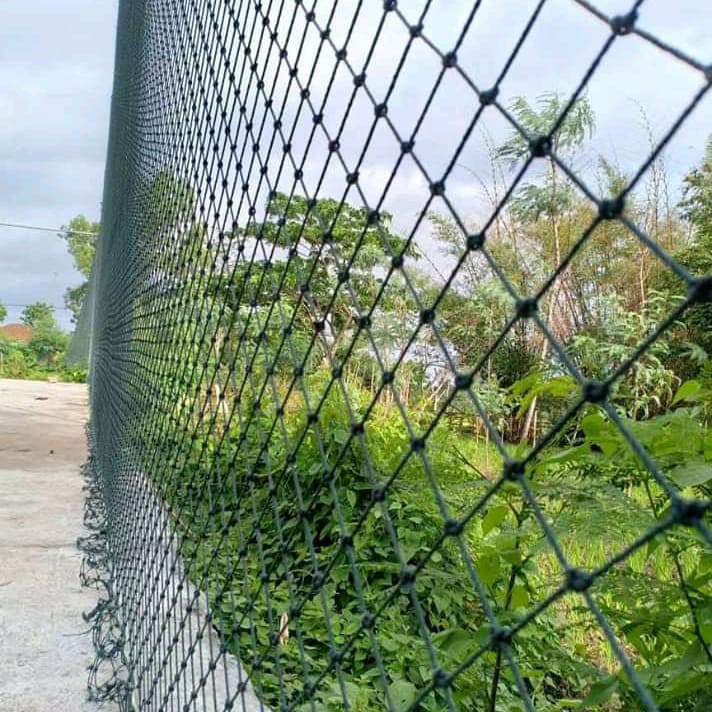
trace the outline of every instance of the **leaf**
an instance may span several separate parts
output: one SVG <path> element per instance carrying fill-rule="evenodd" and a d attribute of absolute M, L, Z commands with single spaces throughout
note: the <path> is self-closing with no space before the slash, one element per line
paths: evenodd
<path fill-rule="evenodd" d="M 482 521 L 482 532 L 484 536 L 503 521 L 507 515 L 508 509 L 505 505 L 497 505 L 499 506 L 492 507 L 485 516 Z"/>
<path fill-rule="evenodd" d="M 526 607 L 529 603 L 529 595 L 525 587 L 520 585 L 515 585 L 512 590 L 511 601 L 511 606 L 513 610 Z"/>
<path fill-rule="evenodd" d="M 694 380 L 689 380 L 682 384 L 675 394 L 672 400 L 672 404 L 675 404 L 681 401 L 688 400 L 695 400 L 702 388 L 702 384 L 698 381 Z"/>
<path fill-rule="evenodd" d="M 702 552 L 698 564 L 698 573 L 703 574 L 712 570 L 712 553 Z"/>
<path fill-rule="evenodd" d="M 699 459 L 695 459 L 676 468 L 670 473 L 673 480 L 679 487 L 688 487 L 701 485 L 712 479 L 712 464 Z"/>
<path fill-rule="evenodd" d="M 592 439 L 598 438 L 604 430 L 607 424 L 603 417 L 598 413 L 592 413 L 582 418 L 581 425 L 587 438 Z"/>
<path fill-rule="evenodd" d="M 490 585 L 496 581 L 500 570 L 500 562 L 499 557 L 492 555 L 488 555 L 481 557 L 477 563 L 477 571 L 481 579 L 485 584 Z"/>
<path fill-rule="evenodd" d="M 417 692 L 416 687 L 406 679 L 397 679 L 388 686 L 388 693 L 393 705 L 393 709 L 399 712 L 402 712 L 410 707 L 415 699 Z"/>
<path fill-rule="evenodd" d="M 453 658 L 458 657 L 467 652 L 473 647 L 474 642 L 472 634 L 464 629 L 456 628 L 452 628 L 433 635 L 433 640 L 440 650 Z"/>
<path fill-rule="evenodd" d="M 346 443 L 349 440 L 350 434 L 349 432 L 342 428 L 336 428 L 333 433 L 334 440 L 338 443 L 342 445 Z"/>
<path fill-rule="evenodd" d="M 346 495 L 348 501 L 351 507 L 352 507 L 356 506 L 357 496 L 355 492 L 351 490 L 347 490 Z"/>
<path fill-rule="evenodd" d="M 687 649 L 681 658 L 677 661 L 677 674 L 682 674 L 694 666 L 702 664 L 706 661 L 706 655 L 699 640 L 696 639 Z"/>
<path fill-rule="evenodd" d="M 588 454 L 588 449 L 584 447 L 576 446 L 557 451 L 552 454 L 545 455 L 539 458 L 538 463 L 540 465 L 544 465 L 559 464 L 574 461 L 580 459 Z"/>
<path fill-rule="evenodd" d="M 709 688 L 709 679 L 707 674 L 702 674 L 692 672 L 685 675 L 672 677 L 673 684 L 666 690 L 660 698 L 659 702 L 666 705 L 677 698 L 686 697 L 701 689 L 703 690 Z"/>
<path fill-rule="evenodd" d="M 588 695 L 581 702 L 580 709 L 589 709 L 594 706 L 599 705 L 609 700 L 618 687 L 619 683 L 616 676 L 607 676 L 593 685 Z"/>

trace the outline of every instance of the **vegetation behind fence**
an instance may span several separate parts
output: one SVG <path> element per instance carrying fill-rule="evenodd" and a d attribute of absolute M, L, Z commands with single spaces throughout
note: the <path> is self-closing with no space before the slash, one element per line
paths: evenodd
<path fill-rule="evenodd" d="M 487 20 L 486 2 L 449 10 L 440 3 L 124 0 L 120 5 L 116 71 L 101 237 L 82 324 L 92 324 L 90 460 L 86 581 L 102 587 L 103 599 L 92 615 L 99 655 L 92 672 L 92 694 L 132 709 L 413 710 L 704 710 L 712 704 L 712 560 L 709 513 L 712 472 L 712 144 L 702 145 L 687 173 L 670 174 L 665 153 L 703 107 L 712 76 L 707 65 L 645 28 L 645 2 L 611 18 L 584 0 L 559 3 L 577 12 L 582 46 L 591 47 L 574 86 L 561 90 L 556 75 L 523 58 L 547 21 L 545 2 L 510 9 L 507 22 Z M 625 167 L 592 148 L 597 122 L 616 102 L 597 107 L 592 86 L 603 75 L 613 85 L 635 47 L 675 66 L 693 88 L 686 97 L 672 90 L 664 130 L 634 129 L 644 146 Z M 477 49 L 478 36 L 494 36 L 503 55 L 494 75 Z M 527 64 L 540 92 L 514 96 L 508 83 Z"/>

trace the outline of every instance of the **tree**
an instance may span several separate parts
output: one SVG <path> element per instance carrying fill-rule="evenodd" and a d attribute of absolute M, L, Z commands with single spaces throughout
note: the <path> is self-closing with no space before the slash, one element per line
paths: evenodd
<path fill-rule="evenodd" d="M 712 135 L 708 139 L 704 158 L 700 166 L 691 171 L 686 177 L 680 209 L 683 217 L 690 225 L 692 233 L 692 239 L 689 245 L 675 254 L 680 263 L 696 276 L 712 275 Z M 712 304 L 708 302 L 694 305 L 686 312 L 686 321 L 691 333 L 689 340 L 700 345 L 708 354 L 712 354 Z"/>
<path fill-rule="evenodd" d="M 405 250 L 408 256 L 417 258 L 416 250 L 391 231 L 392 216 L 386 212 L 372 213 L 331 198 L 321 198 L 312 203 L 302 196 L 288 196 L 278 192 L 267 204 L 265 220 L 240 231 L 240 240 L 256 237 L 263 242 L 291 252 L 289 260 L 274 258 L 254 267 L 236 271 L 237 282 L 233 281 L 231 290 L 242 295 L 242 302 L 251 300 L 269 306 L 274 300 L 274 291 L 281 281 L 280 300 L 289 300 L 296 308 L 296 324 L 309 334 L 317 324 L 324 338 L 319 340 L 328 360 L 332 360 L 354 329 L 357 312 L 369 310 L 381 283 L 377 273 L 386 271 L 393 256 L 399 255 Z"/>
<path fill-rule="evenodd" d="M 35 355 L 38 361 L 53 364 L 57 359 L 58 354 L 66 348 L 68 340 L 66 334 L 62 333 L 52 319 L 52 323 L 44 323 L 34 330 L 29 345 L 30 349 Z"/>
<path fill-rule="evenodd" d="M 48 326 L 56 326 L 54 318 L 54 308 L 50 305 L 44 302 L 36 302 L 25 307 L 20 317 L 22 322 L 36 329 Z"/>
<path fill-rule="evenodd" d="M 550 253 L 548 269 L 557 269 L 565 253 L 562 238 L 562 221 L 576 206 L 575 192 L 570 182 L 564 177 L 552 156 L 569 156 L 579 150 L 584 140 L 592 134 L 595 123 L 593 111 L 587 98 L 580 98 L 571 106 L 565 118 L 560 120 L 567 103 L 558 94 L 548 93 L 538 98 L 538 107 L 533 107 L 522 97 L 516 98 L 511 108 L 529 137 L 547 136 L 551 149 L 547 157 L 547 174 L 543 184 L 527 184 L 518 190 L 511 203 L 513 212 L 522 221 L 538 224 L 538 232 L 545 250 Z M 567 277 L 560 273 L 552 283 L 542 310 L 550 327 L 558 336 L 568 330 L 570 321 L 576 322 L 576 314 Z M 518 165 L 531 154 L 530 144 L 521 133 L 516 131 L 499 147 L 498 154 L 514 166 Z M 527 440 L 535 418 L 537 398 L 533 398 L 520 435 Z M 549 340 L 542 337 L 540 358 L 542 363 L 546 361 L 549 349 Z"/>
<path fill-rule="evenodd" d="M 7 310 L 5 306 L 1 303 L 0 304 L 0 324 L 4 321 L 7 316 Z"/>
<path fill-rule="evenodd" d="M 54 315 L 54 307 L 44 302 L 36 302 L 26 307 L 23 311 L 21 317 L 22 322 L 32 327 L 33 331 L 29 346 L 38 361 L 44 361 L 50 363 L 54 362 L 58 353 L 66 347 L 67 340 L 66 335 L 62 333 L 57 324 Z"/>
<path fill-rule="evenodd" d="M 76 323 L 88 289 L 88 279 L 91 273 L 96 249 L 96 242 L 100 227 L 100 223 L 91 221 L 83 215 L 78 215 L 71 219 L 67 226 L 63 226 L 60 233 L 60 237 L 67 241 L 67 247 L 73 258 L 75 268 L 87 279 L 77 287 L 71 287 L 66 290 L 64 297 L 66 306 L 72 313 L 72 320 Z"/>

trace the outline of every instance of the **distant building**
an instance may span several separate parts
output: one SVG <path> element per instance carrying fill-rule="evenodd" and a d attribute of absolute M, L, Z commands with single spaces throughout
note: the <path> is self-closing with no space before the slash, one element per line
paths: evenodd
<path fill-rule="evenodd" d="M 33 331 L 31 326 L 24 324 L 8 324 L 0 327 L 0 336 L 4 336 L 7 340 L 16 342 L 29 343 L 32 338 Z"/>

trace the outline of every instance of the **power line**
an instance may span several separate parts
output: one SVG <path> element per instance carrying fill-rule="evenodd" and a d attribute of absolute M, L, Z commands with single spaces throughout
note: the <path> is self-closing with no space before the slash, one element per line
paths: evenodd
<path fill-rule="evenodd" d="M 27 303 L 23 304 L 13 303 L 5 303 L 0 300 L 0 304 L 2 304 L 6 307 L 17 308 L 25 308 L 32 305 Z M 68 307 L 55 305 L 50 304 L 53 310 L 72 311 Z"/>
<path fill-rule="evenodd" d="M 53 232 L 55 233 L 70 232 L 79 235 L 96 236 L 100 233 L 96 232 L 75 230 L 64 228 L 53 228 L 14 223 L 0 222 L 0 227 L 6 227 L 39 231 Z"/>

